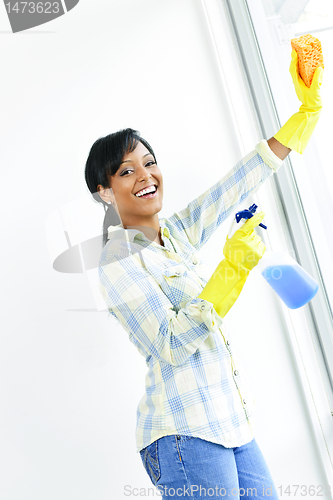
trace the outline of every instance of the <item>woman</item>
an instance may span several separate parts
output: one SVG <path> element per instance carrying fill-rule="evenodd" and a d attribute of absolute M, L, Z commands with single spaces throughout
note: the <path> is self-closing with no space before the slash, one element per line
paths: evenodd
<path fill-rule="evenodd" d="M 270 473 L 254 437 L 254 401 L 244 373 L 222 319 L 238 297 L 251 268 L 255 266 L 266 249 L 254 229 L 262 220 L 263 213 L 254 215 L 226 244 L 223 259 L 212 277 L 201 260 L 200 249 L 228 216 L 233 215 L 238 204 L 257 191 L 262 183 L 276 172 L 291 149 L 303 151 L 318 120 L 321 108 L 320 93 L 322 70 L 317 70 L 310 89 L 304 85 L 298 74 L 297 56 L 293 50 L 290 69 L 298 97 L 303 97 L 300 112 L 293 115 L 273 138 L 263 141 L 219 181 L 180 211 L 167 218 L 158 218 L 163 199 L 163 178 L 151 146 L 134 129 L 126 129 L 97 140 L 90 150 L 85 169 L 86 182 L 93 196 L 107 208 L 103 231 L 105 245 L 100 260 L 100 289 L 111 314 L 117 318 L 138 350 L 145 358 L 148 369 L 145 394 L 138 405 L 136 434 L 137 448 L 149 477 L 165 498 L 169 496 L 190 496 L 194 498 L 230 496 L 234 498 L 278 498 Z M 228 280 L 227 267 L 240 271 Z M 240 260 L 233 257 L 240 247 L 242 251 Z"/>

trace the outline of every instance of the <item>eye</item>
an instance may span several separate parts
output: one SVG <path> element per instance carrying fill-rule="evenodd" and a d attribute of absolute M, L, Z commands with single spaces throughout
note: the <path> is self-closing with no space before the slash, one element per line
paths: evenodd
<path fill-rule="evenodd" d="M 131 172 L 131 170 L 125 170 L 119 175 L 122 176 L 126 175 L 127 172 Z"/>

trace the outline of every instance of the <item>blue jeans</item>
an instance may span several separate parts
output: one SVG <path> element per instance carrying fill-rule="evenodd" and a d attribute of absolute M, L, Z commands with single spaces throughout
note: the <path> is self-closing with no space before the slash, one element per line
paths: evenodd
<path fill-rule="evenodd" d="M 255 440 L 240 447 L 228 448 L 221 445 L 198 438 L 180 435 L 169 435 L 158 439 L 139 452 L 145 469 L 151 481 L 158 491 L 158 495 L 164 499 L 172 497 L 177 498 L 187 497 L 197 499 L 207 498 L 215 500 L 227 497 L 237 500 L 242 499 L 269 499 L 278 500 L 278 496 L 266 462 Z"/>

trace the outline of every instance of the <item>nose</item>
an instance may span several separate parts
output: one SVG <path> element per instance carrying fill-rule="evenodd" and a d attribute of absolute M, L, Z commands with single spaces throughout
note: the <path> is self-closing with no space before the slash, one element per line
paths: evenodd
<path fill-rule="evenodd" d="M 143 165 L 138 171 L 137 178 L 139 182 L 142 180 L 148 180 L 151 176 L 151 175 L 148 171 Z"/>

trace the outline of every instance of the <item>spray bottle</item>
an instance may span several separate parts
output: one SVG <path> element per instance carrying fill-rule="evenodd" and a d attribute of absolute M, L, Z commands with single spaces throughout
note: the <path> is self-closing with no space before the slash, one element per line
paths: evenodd
<path fill-rule="evenodd" d="M 317 282 L 293 259 L 288 254 L 277 252 L 266 251 L 256 267 L 267 282 L 273 289 L 289 309 L 296 309 L 301 307 L 308 303 L 316 294 L 319 287 Z M 257 208 L 257 204 L 253 204 L 248 210 L 241 211 L 236 214 L 227 237 L 231 238 L 234 233 L 243 226 L 246 221 L 253 216 Z M 258 225 L 266 229 L 268 227 L 261 223 Z"/>

